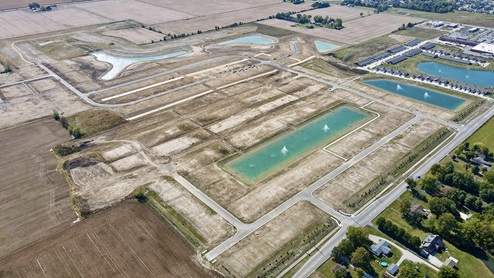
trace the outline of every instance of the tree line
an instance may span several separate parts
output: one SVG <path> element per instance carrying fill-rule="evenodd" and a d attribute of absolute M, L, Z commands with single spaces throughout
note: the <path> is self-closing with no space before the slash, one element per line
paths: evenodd
<path fill-rule="evenodd" d="M 313 19 L 314 23 L 319 26 L 323 26 L 329 28 L 338 29 L 338 30 L 343 28 L 343 23 L 342 19 L 338 18 L 334 19 L 327 16 L 324 17 L 319 15 L 315 15 Z M 277 13 L 275 16 L 269 17 L 278 19 L 285 20 L 302 24 L 312 23 L 312 15 L 302 14 L 297 14 L 296 17 L 292 17 L 293 12 L 288 12 L 284 13 Z"/>
<path fill-rule="evenodd" d="M 373 1 L 351 0 L 344 0 L 340 5 L 348 5 L 363 6 L 373 8 L 378 12 L 386 11 L 390 6 L 396 8 L 403 8 L 422 11 L 440 13 L 446 13 L 454 11 L 457 7 L 455 3 L 445 0 L 408 0 L 400 1 L 378 0 Z"/>
<path fill-rule="evenodd" d="M 412 219 L 403 215 L 405 219 L 413 226 L 418 226 L 423 229 L 438 234 L 460 248 L 468 250 L 480 250 L 494 255 L 494 170 L 489 170 L 482 173 L 481 177 L 475 178 L 472 173 L 464 172 L 457 172 L 453 164 L 450 162 L 443 165 L 437 164 L 432 167 L 429 174 L 417 182 L 410 179 L 406 179 L 414 194 L 418 192 L 415 187 L 419 186 L 434 197 L 430 198 L 428 202 L 432 216 L 426 219 Z M 468 211 L 472 211 L 472 218 L 465 222 L 460 216 L 460 211 Z"/>

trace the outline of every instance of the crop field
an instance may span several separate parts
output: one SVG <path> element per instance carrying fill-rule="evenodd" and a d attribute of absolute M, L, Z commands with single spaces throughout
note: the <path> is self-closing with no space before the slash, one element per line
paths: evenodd
<path fill-rule="evenodd" d="M 69 189 L 65 179 L 57 170 L 57 160 L 49 150 L 61 142 L 70 140 L 70 136 L 60 125 L 52 119 L 45 119 L 36 122 L 0 132 L 0 147 L 2 151 L 2 159 L 0 163 L 1 190 L 0 199 L 0 238 L 0 259 L 11 252 L 43 238 L 53 232 L 68 227 L 71 222 L 77 219 L 69 203 Z"/>
<path fill-rule="evenodd" d="M 93 216 L 28 247 L 22 251 L 0 259 L 0 274 L 4 277 L 27 277 L 38 276 L 42 274 L 48 277 L 111 277 L 115 276 L 130 277 L 144 276 L 149 277 L 218 277 L 220 276 L 199 266 L 198 262 L 192 260 L 195 253 L 191 246 L 178 234 L 174 228 L 149 206 L 132 201 L 127 201 L 117 206 Z"/>
<path fill-rule="evenodd" d="M 407 24 L 409 22 L 416 23 L 424 20 L 417 18 L 411 18 L 389 14 L 382 13 L 375 15 L 367 16 L 346 22 L 343 22 L 344 28 L 340 30 L 336 30 L 327 28 L 320 27 L 312 29 L 296 27 L 292 27 L 293 22 L 276 19 L 272 19 L 260 22 L 262 24 L 285 29 L 321 38 L 344 45 L 353 45 L 377 37 L 381 36 L 397 29 L 403 24 Z"/>
<path fill-rule="evenodd" d="M 359 7 L 355 7 L 351 8 L 346 6 L 333 5 L 328 8 L 318 9 L 313 10 L 306 12 L 301 13 L 306 14 L 313 16 L 319 15 L 323 17 L 327 16 L 330 18 L 341 18 L 344 23 L 363 17 L 372 16 L 376 15 L 372 9 L 365 8 Z M 360 13 L 364 14 L 360 17 Z"/>
<path fill-rule="evenodd" d="M 252 22 L 261 19 L 265 19 L 278 13 L 283 12 L 295 12 L 300 11 L 307 7 L 307 4 L 299 5 L 294 5 L 290 3 L 279 3 L 262 6 L 252 7 L 241 10 L 230 11 L 218 14 L 207 15 L 195 18 L 189 19 L 185 25 L 180 21 L 171 22 L 155 25 L 154 26 L 156 29 L 161 31 L 166 34 L 168 33 L 177 34 L 197 32 L 197 30 L 213 30 L 217 26 L 221 27 L 240 22 Z M 203 6 L 202 2 L 199 6 Z"/>

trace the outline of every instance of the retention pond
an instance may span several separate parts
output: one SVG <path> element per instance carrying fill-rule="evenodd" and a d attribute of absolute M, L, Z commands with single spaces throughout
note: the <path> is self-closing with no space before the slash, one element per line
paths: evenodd
<path fill-rule="evenodd" d="M 302 156 L 303 154 L 325 145 L 342 135 L 370 116 L 367 112 L 361 111 L 348 106 L 340 106 L 294 131 L 274 139 L 226 163 L 225 167 L 238 176 L 251 182 L 256 182 L 291 162 Z"/>
<path fill-rule="evenodd" d="M 236 39 L 220 42 L 219 41 L 218 45 L 225 45 L 237 43 L 246 43 L 262 45 L 267 45 L 272 44 L 275 42 L 274 41 L 268 38 L 266 38 L 262 36 L 252 35 L 254 36 L 249 36 L 241 37 Z"/>
<path fill-rule="evenodd" d="M 418 69 L 421 71 L 430 75 L 440 76 L 441 77 L 455 80 L 469 84 L 485 87 L 490 87 L 494 86 L 494 72 L 492 71 L 474 70 L 456 67 L 451 66 L 434 62 L 424 62 L 418 64 Z"/>
<path fill-rule="evenodd" d="M 189 52 L 185 51 L 180 51 L 162 55 L 157 56 L 141 57 L 135 58 L 119 57 L 110 55 L 100 51 L 93 53 L 97 60 L 104 62 L 110 63 L 113 67 L 100 78 L 103 80 L 110 80 L 116 78 L 124 69 L 133 64 L 139 62 L 143 62 L 163 59 L 170 58 L 183 55 Z"/>
<path fill-rule="evenodd" d="M 315 40 L 314 43 L 319 53 L 325 53 L 338 48 L 341 46 L 334 44 L 333 44 L 318 40 Z"/>
<path fill-rule="evenodd" d="M 384 80 L 372 80 L 364 82 L 364 83 L 392 93 L 407 97 L 416 100 L 429 104 L 443 108 L 451 111 L 456 109 L 464 103 L 465 99 L 460 98 L 452 96 L 424 88 L 405 84 L 392 81 L 388 80 Z"/>

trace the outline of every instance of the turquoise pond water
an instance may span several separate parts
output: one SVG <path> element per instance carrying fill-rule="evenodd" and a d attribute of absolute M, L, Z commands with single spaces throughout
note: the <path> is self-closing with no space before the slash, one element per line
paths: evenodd
<path fill-rule="evenodd" d="M 119 57 L 110 55 L 100 51 L 100 52 L 91 53 L 96 57 L 97 60 L 105 62 L 110 63 L 112 66 L 111 70 L 105 73 L 101 78 L 103 80 L 110 80 L 118 76 L 124 69 L 133 64 L 139 62 L 151 61 L 156 60 L 170 58 L 183 55 L 189 52 L 185 51 L 180 51 L 162 55 L 157 56 L 141 57 L 135 58 Z"/>
<path fill-rule="evenodd" d="M 434 62 L 424 62 L 418 64 L 418 69 L 421 71 L 430 75 L 440 76 L 441 77 L 455 80 L 469 84 L 485 87 L 490 87 L 494 86 L 494 71 L 488 71 L 474 70 L 456 67 L 451 66 Z"/>
<path fill-rule="evenodd" d="M 463 104 L 465 101 L 464 99 L 452 96 L 424 88 L 405 84 L 392 81 L 388 80 L 372 80 L 364 82 L 364 83 L 387 91 L 396 94 L 403 96 L 426 103 L 443 108 L 449 110 L 454 110 Z"/>
<path fill-rule="evenodd" d="M 260 36 L 252 35 L 254 36 L 247 36 L 231 40 L 225 41 L 218 43 L 218 45 L 226 45 L 236 43 L 248 43 L 262 45 L 267 45 L 272 44 L 275 42 L 273 40 Z"/>
<path fill-rule="evenodd" d="M 340 47 L 339 45 L 329 43 L 318 40 L 315 40 L 314 43 L 317 49 L 320 53 L 324 53 Z"/>
<path fill-rule="evenodd" d="M 341 106 L 329 112 L 295 131 L 275 139 L 262 145 L 255 150 L 250 151 L 231 161 L 226 164 L 226 168 L 246 179 L 251 181 L 255 181 L 278 169 L 297 158 L 306 152 L 327 144 L 356 123 L 368 118 L 370 115 L 365 112 L 357 110 L 347 106 Z"/>

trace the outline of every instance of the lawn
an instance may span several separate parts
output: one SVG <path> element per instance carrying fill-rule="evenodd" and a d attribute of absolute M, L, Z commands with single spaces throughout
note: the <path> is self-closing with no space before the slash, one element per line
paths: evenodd
<path fill-rule="evenodd" d="M 491 152 L 494 151 L 494 117 L 493 117 L 480 128 L 465 141 L 470 142 L 471 145 L 477 142 L 481 142 L 485 144 L 485 146 L 487 146 Z"/>
<path fill-rule="evenodd" d="M 397 263 L 402 256 L 402 252 L 395 247 L 390 245 L 392 252 L 392 256 L 388 258 L 380 258 L 371 253 L 372 259 L 371 265 L 374 271 L 373 275 L 377 275 L 379 278 L 386 269 L 387 268 L 380 265 L 380 261 L 385 261 L 389 263 L 387 264 Z M 315 277 L 318 273 L 323 275 L 326 277 L 335 277 L 335 276 L 331 269 L 337 264 L 330 258 L 330 259 L 325 262 L 309 277 Z M 357 277 L 357 272 L 350 270 L 351 277 Z M 377 232 L 380 237 L 386 238 L 382 233 Z M 370 228 L 369 231 L 374 230 Z"/>
<path fill-rule="evenodd" d="M 388 13 L 403 15 L 407 15 L 413 17 L 418 17 L 426 19 L 432 19 L 444 21 L 448 22 L 452 22 L 464 24 L 477 25 L 494 28 L 494 16 L 486 14 L 482 14 L 466 12 L 458 11 L 443 14 L 427 12 L 397 8 L 393 8 L 386 11 Z"/>
<path fill-rule="evenodd" d="M 387 35 L 379 37 L 364 42 L 353 46 L 349 47 L 333 52 L 336 57 L 344 62 L 350 62 L 348 63 L 356 62 L 365 58 L 372 56 L 376 54 L 392 47 L 400 44 L 396 39 L 391 38 Z"/>
<path fill-rule="evenodd" d="M 451 256 L 459 260 L 457 267 L 460 277 L 494 277 L 494 276 L 484 264 L 481 260 L 474 256 L 457 248 L 450 243 L 444 240 L 445 245 L 448 251 L 444 251 L 436 257 L 443 261 Z M 383 217 L 391 221 L 396 225 L 404 229 L 413 236 L 417 236 L 423 239 L 428 233 L 422 230 L 414 228 L 407 223 L 400 215 L 400 201 L 396 200 L 384 211 L 377 217 L 373 221 L 374 225 L 377 218 Z M 376 234 L 372 229 L 368 229 L 372 234 Z M 410 194 L 408 191 L 404 194 Z M 400 198 L 405 198 L 404 195 Z"/>
<path fill-rule="evenodd" d="M 423 40 L 427 40 L 435 38 L 447 33 L 447 32 L 430 28 L 412 27 L 414 28 L 407 28 L 406 30 L 402 30 L 394 32 L 394 34 L 399 35 L 414 37 Z"/>
<path fill-rule="evenodd" d="M 436 271 L 423 264 L 411 262 L 411 261 L 406 260 L 399 266 L 407 266 L 413 269 L 415 269 L 417 266 L 417 272 L 419 273 L 420 277 L 424 277 L 426 275 L 431 278 L 435 278 L 439 276 L 438 275 Z"/>

